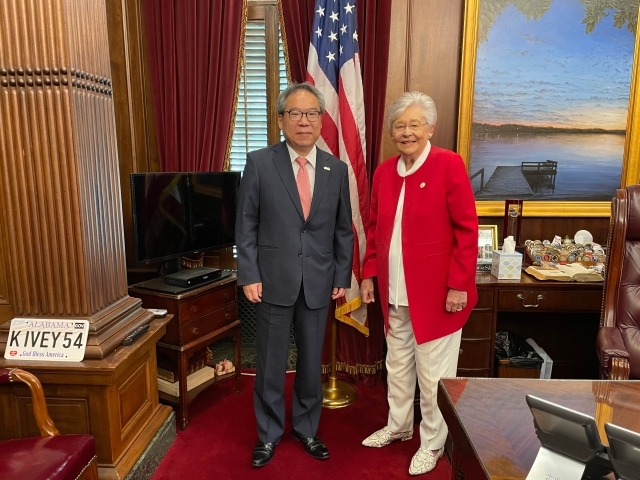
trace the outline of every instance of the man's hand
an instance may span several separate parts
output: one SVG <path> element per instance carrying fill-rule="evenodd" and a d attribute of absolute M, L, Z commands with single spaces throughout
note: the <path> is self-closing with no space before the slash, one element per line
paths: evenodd
<path fill-rule="evenodd" d="M 243 286 L 243 291 L 247 299 L 252 303 L 260 303 L 262 294 L 262 283 L 249 284 Z"/>
<path fill-rule="evenodd" d="M 341 288 L 335 287 L 332 290 L 332 296 L 331 298 L 335 300 L 336 299 L 343 297 L 345 294 L 345 288 Z"/>
<path fill-rule="evenodd" d="M 446 311 L 451 313 L 455 313 L 461 310 L 466 307 L 467 303 L 467 293 L 463 291 L 459 291 L 454 289 L 450 289 L 447 295 L 446 304 Z"/>
<path fill-rule="evenodd" d="M 363 303 L 367 304 L 375 301 L 374 291 L 374 287 L 372 279 L 368 278 L 361 281 L 360 289 L 361 299 Z"/>

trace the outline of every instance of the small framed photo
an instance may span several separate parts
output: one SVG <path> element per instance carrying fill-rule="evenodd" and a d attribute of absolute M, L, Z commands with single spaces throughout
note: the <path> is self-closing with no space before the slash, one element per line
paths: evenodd
<path fill-rule="evenodd" d="M 492 253 L 493 250 L 497 250 L 498 246 L 497 235 L 497 225 L 479 225 L 478 232 L 478 244 L 477 267 L 477 271 L 481 272 L 484 271 L 491 271 Z"/>

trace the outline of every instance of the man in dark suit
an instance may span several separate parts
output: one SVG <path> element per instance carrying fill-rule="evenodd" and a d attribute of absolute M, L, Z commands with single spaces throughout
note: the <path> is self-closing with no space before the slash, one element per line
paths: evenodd
<path fill-rule="evenodd" d="M 256 304 L 257 367 L 254 391 L 254 404 L 259 440 L 253 451 L 252 465 L 262 467 L 271 460 L 284 429 L 284 386 L 287 363 L 290 330 L 292 322 L 298 351 L 292 410 L 293 435 L 302 442 L 307 453 L 318 459 L 328 459 L 328 450 L 317 434 L 323 399 L 321 383 L 321 356 L 326 321 L 330 300 L 342 297 L 351 280 L 353 241 L 347 164 L 314 146 L 320 135 L 324 105 L 322 94 L 312 84 L 291 84 L 277 99 L 278 122 L 286 141 L 248 154 L 240 191 L 236 229 L 238 260 L 238 284 L 242 286 L 247 299 Z"/>

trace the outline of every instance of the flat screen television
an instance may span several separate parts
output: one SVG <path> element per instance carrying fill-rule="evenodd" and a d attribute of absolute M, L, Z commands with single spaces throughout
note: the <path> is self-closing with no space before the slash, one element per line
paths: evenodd
<path fill-rule="evenodd" d="M 179 260 L 185 255 L 232 246 L 235 242 L 235 222 L 237 207 L 237 199 L 241 175 L 237 172 L 207 172 L 205 173 L 149 173 L 131 174 L 131 182 L 135 259 L 137 264 L 142 265 L 171 260 Z"/>

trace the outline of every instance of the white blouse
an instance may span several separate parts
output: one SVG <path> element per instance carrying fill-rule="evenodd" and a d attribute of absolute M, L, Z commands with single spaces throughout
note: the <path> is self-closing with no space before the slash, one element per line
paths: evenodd
<path fill-rule="evenodd" d="M 403 179 L 403 183 L 398 201 L 394 222 L 390 246 L 389 257 L 389 304 L 396 306 L 408 306 L 408 299 L 405 280 L 404 268 L 402 258 L 402 220 L 405 192 L 405 182 Z M 397 172 L 400 177 L 404 178 L 414 173 L 423 165 L 430 151 L 431 145 L 427 140 L 427 145 L 421 154 L 408 171 L 406 169 L 405 160 L 401 157 L 397 164 Z"/>

